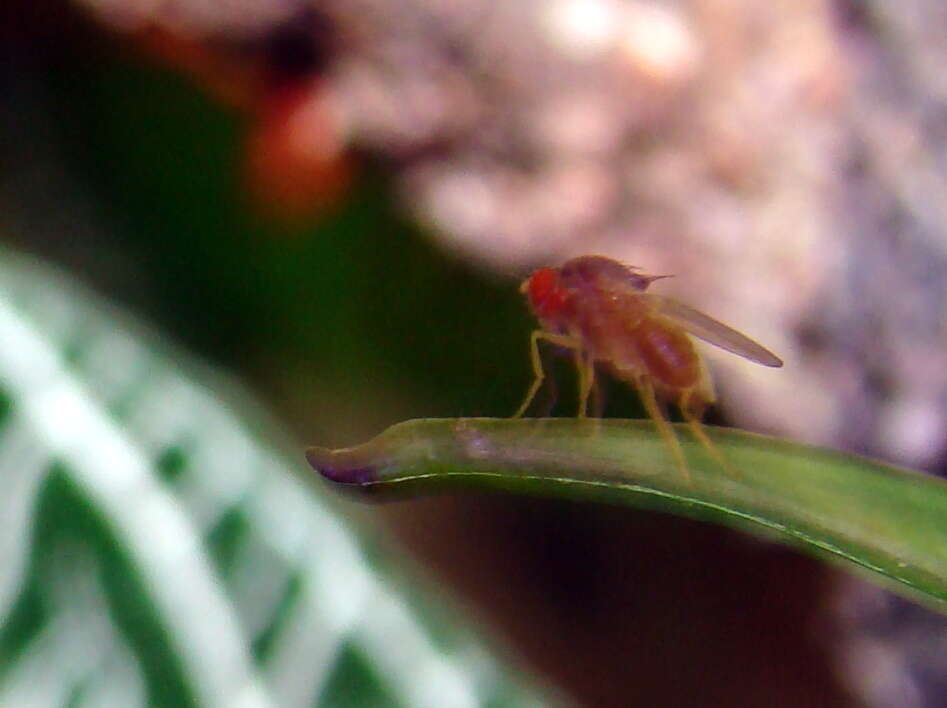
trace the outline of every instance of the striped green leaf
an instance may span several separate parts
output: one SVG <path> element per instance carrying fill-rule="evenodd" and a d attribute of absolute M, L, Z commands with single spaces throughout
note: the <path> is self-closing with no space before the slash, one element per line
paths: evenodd
<path fill-rule="evenodd" d="M 370 564 L 349 530 L 323 501 L 297 480 L 303 459 L 231 384 L 210 375 L 120 313 L 48 269 L 8 252 L 0 252 L 0 468 L 5 492 L 0 496 L 0 561 L 5 571 L 0 577 L 0 705 L 333 706 L 461 706 L 540 705 L 539 701 L 509 679 L 467 633 L 438 623 L 435 635 L 429 629 L 441 616 L 424 601 L 406 596 Z"/>

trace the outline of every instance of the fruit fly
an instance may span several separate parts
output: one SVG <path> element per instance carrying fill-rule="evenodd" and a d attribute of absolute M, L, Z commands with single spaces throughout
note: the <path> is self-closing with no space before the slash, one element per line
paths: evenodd
<path fill-rule="evenodd" d="M 596 365 L 602 365 L 637 390 L 645 408 L 686 477 L 687 469 L 680 445 L 659 404 L 661 400 L 676 404 L 695 436 L 718 461 L 728 467 L 704 431 L 700 422 L 707 407 L 715 402 L 714 386 L 689 334 L 764 366 L 781 367 L 783 362 L 771 352 L 735 330 L 686 305 L 669 298 L 644 292 L 654 281 L 671 276 L 643 274 L 639 269 L 602 256 L 581 256 L 568 261 L 560 267 L 537 270 L 520 286 L 542 328 L 533 331 L 530 350 L 535 379 L 515 417 L 523 416 L 545 378 L 538 345 L 541 339 L 573 351 L 579 378 L 579 418 L 586 418 Z"/>

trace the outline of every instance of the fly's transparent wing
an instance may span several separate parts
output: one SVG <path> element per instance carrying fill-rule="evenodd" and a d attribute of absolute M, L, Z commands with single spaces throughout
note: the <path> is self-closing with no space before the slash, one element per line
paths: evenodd
<path fill-rule="evenodd" d="M 645 294 L 639 296 L 644 299 L 654 308 L 655 312 L 673 321 L 691 334 L 725 350 L 765 366 L 780 367 L 784 364 L 777 356 L 762 346 L 735 330 L 687 305 L 662 296 Z"/>

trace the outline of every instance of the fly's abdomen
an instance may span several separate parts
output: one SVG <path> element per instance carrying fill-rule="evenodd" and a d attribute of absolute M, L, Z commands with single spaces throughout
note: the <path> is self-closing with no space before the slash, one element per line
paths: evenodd
<path fill-rule="evenodd" d="M 636 349 L 641 362 L 653 378 L 668 387 L 675 388 L 690 388 L 700 381 L 700 363 L 692 342 L 684 332 L 666 326 L 658 319 L 649 317 L 642 320 L 633 331 Z"/>

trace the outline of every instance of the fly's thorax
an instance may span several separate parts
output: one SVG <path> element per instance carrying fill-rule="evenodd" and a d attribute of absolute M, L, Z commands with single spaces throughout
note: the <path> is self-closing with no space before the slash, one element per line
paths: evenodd
<path fill-rule="evenodd" d="M 635 273 L 636 269 L 604 256 L 582 256 L 567 261 L 560 269 L 560 279 L 564 287 L 576 290 L 594 290 L 602 292 L 619 291 L 634 291 L 643 292 L 656 277 Z"/>
<path fill-rule="evenodd" d="M 573 294 L 573 306 L 569 325 L 571 334 L 581 341 L 593 358 L 600 361 L 607 361 L 624 358 L 631 349 L 631 333 L 647 314 L 648 308 L 637 299 L 626 296 L 594 291 L 578 291 Z"/>

